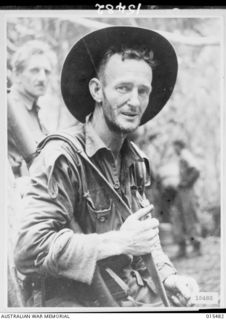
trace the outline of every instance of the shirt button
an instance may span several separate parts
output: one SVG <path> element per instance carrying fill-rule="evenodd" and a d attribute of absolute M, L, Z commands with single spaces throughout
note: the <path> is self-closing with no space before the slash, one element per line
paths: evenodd
<path fill-rule="evenodd" d="M 120 187 L 120 185 L 117 181 L 114 185 L 114 186 L 115 189 L 119 189 Z"/>
<path fill-rule="evenodd" d="M 100 223 L 101 222 L 103 222 L 107 219 L 103 216 L 99 218 Z"/>

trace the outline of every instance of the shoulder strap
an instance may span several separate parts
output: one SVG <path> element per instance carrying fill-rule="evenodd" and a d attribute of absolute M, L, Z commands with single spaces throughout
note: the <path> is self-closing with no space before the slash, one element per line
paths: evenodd
<path fill-rule="evenodd" d="M 149 160 L 145 153 L 136 146 L 136 144 L 131 141 L 130 142 L 131 146 L 134 151 L 142 160 L 140 161 L 138 161 L 133 165 L 134 169 L 134 175 L 135 183 L 140 193 L 143 194 L 144 192 L 145 187 L 149 187 L 151 184 L 151 173 Z"/>

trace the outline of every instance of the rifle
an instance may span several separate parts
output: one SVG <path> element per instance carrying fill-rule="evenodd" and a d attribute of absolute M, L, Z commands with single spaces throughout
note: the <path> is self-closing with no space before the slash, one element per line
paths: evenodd
<path fill-rule="evenodd" d="M 148 179 L 146 177 L 146 170 L 145 166 L 143 162 L 137 162 L 134 168 L 132 169 L 134 170 L 133 175 L 135 179 L 136 191 L 137 197 L 139 198 L 140 206 L 143 208 L 149 205 L 149 201 L 146 198 L 144 192 L 145 187 L 145 183 Z M 161 280 L 153 258 L 151 252 L 150 254 L 144 255 L 143 258 L 144 261 L 147 269 L 148 269 L 149 273 L 155 281 L 155 283 L 157 287 L 158 292 L 165 306 L 169 307 L 170 305 L 166 292 L 166 291 Z"/>

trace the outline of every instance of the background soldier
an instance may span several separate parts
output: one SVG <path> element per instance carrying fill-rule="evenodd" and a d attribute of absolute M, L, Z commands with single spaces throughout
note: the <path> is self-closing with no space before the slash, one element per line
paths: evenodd
<path fill-rule="evenodd" d="M 199 255 L 201 254 L 201 227 L 197 213 L 197 202 L 194 191 L 193 187 L 200 175 L 200 171 L 199 166 L 197 160 L 188 148 L 183 140 L 179 139 L 174 141 L 174 147 L 175 151 L 178 156 L 179 166 L 179 184 L 178 184 L 176 196 L 172 210 L 172 217 L 173 229 L 176 241 L 179 245 L 178 257 L 182 257 L 187 255 L 187 243 L 192 245 L 193 250 L 192 254 Z"/>
<path fill-rule="evenodd" d="M 47 44 L 41 41 L 35 40 L 26 43 L 17 50 L 12 60 L 12 80 L 13 84 L 8 95 L 8 151 L 9 161 L 16 177 L 21 176 L 21 168 L 23 160 L 26 156 L 25 160 L 29 162 L 29 156 L 35 151 L 37 143 L 47 134 L 47 130 L 41 121 L 40 114 L 39 113 L 40 107 L 37 102 L 39 97 L 45 95 L 49 82 L 50 77 L 56 57 Z M 24 150 L 24 145 L 29 145 L 28 149 Z M 26 140 L 30 140 L 28 144 L 25 143 Z"/>

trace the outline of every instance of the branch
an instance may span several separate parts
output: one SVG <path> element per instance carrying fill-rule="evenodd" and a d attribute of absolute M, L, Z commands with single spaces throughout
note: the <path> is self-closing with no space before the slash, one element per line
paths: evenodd
<path fill-rule="evenodd" d="M 188 36 L 184 36 L 180 34 L 176 33 L 172 33 L 164 31 L 157 31 L 156 29 L 156 31 L 165 37 L 170 41 L 181 44 L 186 45 L 198 46 L 211 45 L 220 45 L 220 37 L 216 36 L 217 37 L 200 37 Z"/>
<path fill-rule="evenodd" d="M 186 36 L 176 33 L 169 32 L 165 31 L 153 30 L 159 33 L 165 37 L 170 41 L 174 43 L 178 43 L 184 45 L 198 46 L 211 45 L 220 45 L 220 38 L 219 36 L 213 37 L 202 37 Z M 112 25 L 102 22 L 101 22 L 87 18 L 75 17 L 69 17 L 63 18 L 59 17 L 59 19 L 63 20 L 70 21 L 76 24 L 80 24 L 88 28 L 96 29 L 105 28 L 110 26 Z"/>

